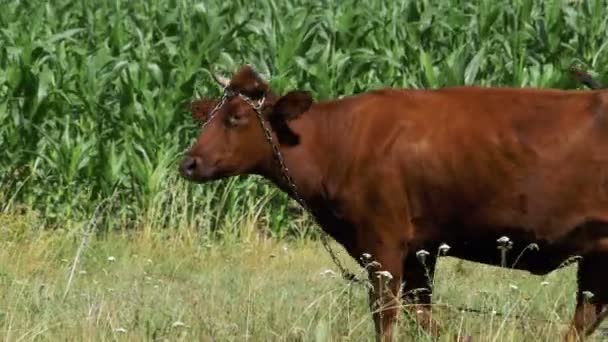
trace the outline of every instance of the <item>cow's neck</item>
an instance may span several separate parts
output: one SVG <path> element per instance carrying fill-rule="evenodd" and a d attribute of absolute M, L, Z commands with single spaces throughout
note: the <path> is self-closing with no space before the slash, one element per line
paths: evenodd
<path fill-rule="evenodd" d="M 327 166 L 323 164 L 326 158 L 322 158 L 328 153 L 322 140 L 318 140 L 324 135 L 318 134 L 315 122 L 306 118 L 302 118 L 290 125 L 296 134 L 300 136 L 300 143 L 296 146 L 291 146 L 281 145 L 279 149 L 290 176 L 295 184 L 298 193 L 309 205 L 313 204 L 308 202 L 318 201 L 323 189 L 323 180 L 326 176 L 324 171 Z M 295 199 L 294 195 L 278 164 L 274 159 L 270 159 L 265 169 L 264 176 L 269 179 L 276 185 Z"/>
<path fill-rule="evenodd" d="M 329 165 L 332 157 L 338 155 L 340 151 L 335 150 L 337 145 L 331 143 L 332 132 L 326 132 L 324 128 L 332 126 L 325 122 L 328 117 L 317 113 L 305 113 L 302 118 L 290 123 L 290 127 L 301 137 L 299 146 L 281 146 L 280 150 L 290 175 L 296 186 L 298 193 L 324 230 L 347 248 L 352 244 L 352 234 L 347 233 L 351 227 L 350 223 L 345 220 L 341 212 L 339 200 L 332 194 L 330 181 L 336 178 L 331 174 Z M 265 178 L 269 179 L 282 190 L 295 199 L 290 187 L 283 176 L 276 162 L 272 160 L 267 165 L 263 174 Z"/>

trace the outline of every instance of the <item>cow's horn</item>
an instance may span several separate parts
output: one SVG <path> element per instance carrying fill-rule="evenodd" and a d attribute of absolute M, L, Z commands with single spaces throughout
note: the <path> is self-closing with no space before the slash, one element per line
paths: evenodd
<path fill-rule="evenodd" d="M 230 80 L 222 76 L 215 73 L 212 73 L 212 76 L 215 81 L 221 86 L 223 87 L 227 87 L 229 85 L 230 81 Z"/>

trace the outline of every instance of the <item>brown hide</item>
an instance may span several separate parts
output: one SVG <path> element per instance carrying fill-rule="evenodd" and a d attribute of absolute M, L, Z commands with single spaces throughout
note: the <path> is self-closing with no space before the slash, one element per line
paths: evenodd
<path fill-rule="evenodd" d="M 315 104 L 304 116 L 290 125 L 301 140 L 300 146 L 284 151 L 287 156 L 307 155 L 291 159 L 290 169 L 307 187 L 308 197 L 322 197 L 340 209 L 341 215 L 356 225 L 370 225 L 378 215 L 401 226 L 389 240 L 408 242 L 409 248 L 416 249 L 445 242 L 453 244 L 451 253 L 475 254 L 475 249 L 455 247 L 483 239 L 493 254 L 470 255 L 472 260 L 489 261 L 496 253 L 496 240 L 505 234 L 522 247 L 534 242 L 553 252 L 564 247 L 563 255 L 587 253 L 596 247 L 583 238 L 586 234 L 599 233 L 596 229 L 583 229 L 586 223 L 606 220 L 608 175 L 605 167 L 608 155 L 608 93 L 574 91 L 517 89 L 453 88 L 440 90 L 376 91 L 335 101 Z M 352 240 L 358 233 L 352 228 L 333 232 L 338 240 Z M 311 163 L 317 167 L 316 173 L 299 175 L 299 171 L 312 169 Z M 355 253 L 361 253 L 360 247 L 350 246 Z M 548 271 L 552 266 L 537 266 Z"/>
<path fill-rule="evenodd" d="M 570 339 L 590 324 L 608 301 L 608 275 L 594 266 L 608 261 L 608 90 L 578 91 L 502 88 L 456 87 L 433 90 L 384 89 L 304 106 L 281 106 L 298 109 L 295 114 L 287 113 L 281 125 L 289 128 L 297 143 L 281 145 L 281 150 L 294 181 L 324 230 L 345 247 L 352 257 L 358 259 L 367 252 L 394 276 L 390 287 L 396 292 L 403 280 L 407 291 L 426 284 L 422 270 L 414 255 L 422 248 L 434 255 L 442 242 L 451 245 L 450 256 L 496 265 L 502 263 L 496 240 L 505 235 L 514 243 L 505 260 L 508 266 L 540 274 L 547 274 L 572 255 L 583 256 L 578 277 L 577 311 Z M 234 152 L 211 158 L 215 151 L 205 134 L 212 134 L 217 140 L 230 135 L 229 129 L 210 124 L 211 133 L 202 132 L 184 165 L 191 167 L 191 173 L 183 172 L 186 178 L 201 182 L 217 178 L 213 175 L 260 174 L 287 190 L 253 113 L 246 103 L 236 97 L 218 116 L 218 123 L 237 110 L 251 119 L 250 126 L 241 126 L 240 143 L 247 144 L 247 154 L 238 154 L 237 136 L 218 143 L 235 144 Z M 388 308 L 383 316 L 374 315 L 378 336 L 389 340 L 396 311 Z M 231 159 L 232 170 L 218 170 L 220 162 L 214 162 L 212 173 L 203 160 L 223 160 Z M 433 331 L 426 306 L 422 306 L 424 315 L 418 319 L 425 328 Z M 585 305 L 580 294 L 586 290 L 596 292 L 593 303 Z M 273 96 L 264 110 L 270 114 L 280 98 Z M 259 97 L 256 86 L 242 88 Z M 383 294 L 374 291 L 369 300 L 379 299 Z M 421 305 L 430 303 L 430 296 L 421 300 Z M 436 259 L 430 257 L 431 275 Z M 533 242 L 539 249 L 529 248 Z M 196 167 L 189 163 L 196 159 Z"/>

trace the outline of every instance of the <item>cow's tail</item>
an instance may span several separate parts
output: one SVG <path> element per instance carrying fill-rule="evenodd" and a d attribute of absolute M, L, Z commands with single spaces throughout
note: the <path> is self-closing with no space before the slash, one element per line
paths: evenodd
<path fill-rule="evenodd" d="M 590 74 L 575 67 L 571 67 L 570 70 L 574 78 L 589 88 L 594 90 L 601 89 L 602 87 L 600 83 L 593 78 Z"/>

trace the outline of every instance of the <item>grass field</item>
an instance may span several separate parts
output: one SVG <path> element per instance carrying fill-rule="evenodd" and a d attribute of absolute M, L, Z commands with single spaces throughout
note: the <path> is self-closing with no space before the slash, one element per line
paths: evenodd
<path fill-rule="evenodd" d="M 579 88 L 565 70 L 578 64 L 608 85 L 608 1 L 455 0 L 433 1 L 282 0 L 248 1 L 148 0 L 49 1 L 0 0 L 0 339 L 7 341 L 123 340 L 284 341 L 369 340 L 374 336 L 365 292 L 321 273 L 333 266 L 317 240 L 309 217 L 267 182 L 255 177 L 237 178 L 197 187 L 178 178 L 175 162 L 199 131 L 182 106 L 195 96 L 220 94 L 208 73 L 210 67 L 229 73 L 248 62 L 266 74 L 278 93 L 295 88 L 310 90 L 318 100 L 385 86 L 425 88 L 469 84 L 501 86 Z M 574 275 L 572 266 L 543 278 L 449 259 L 441 258 L 436 283 L 437 315 L 445 319 L 447 331 L 474 335 L 474 341 L 554 341 L 563 329 L 559 324 L 570 320 L 574 306 Z M 402 315 L 399 333 L 405 340 L 425 340 Z M 457 312 L 458 305 L 497 311 L 496 315 Z M 83 232 L 90 232 L 85 249 L 80 249 Z M 552 324 L 537 322 L 535 318 L 550 320 Z"/>
<path fill-rule="evenodd" d="M 154 228 L 128 232 L 113 232 L 103 236 L 92 235 L 75 265 L 75 257 L 82 240 L 78 229 L 44 232 L 31 230 L 39 223 L 35 217 L 1 215 L 0 220 L 0 337 L 5 341 L 127 340 L 134 341 L 164 340 L 171 341 L 373 341 L 373 330 L 364 289 L 359 286 L 350 286 L 326 270 L 336 270 L 319 244 L 306 239 L 282 241 L 263 236 L 251 225 L 243 224 L 240 235 L 216 241 L 186 229 L 171 233 Z M 443 256 L 439 264 L 435 284 L 436 317 L 443 322 L 449 334 L 463 333 L 474 337 L 474 341 L 555 341 L 573 313 L 575 285 L 573 265 L 544 277 L 532 276 L 523 272 L 487 267 Z M 403 314 L 397 332 L 402 340 L 430 341 Z M 489 313 L 461 313 L 456 309 L 460 305 L 485 310 Z M 340 250 L 342 257 L 353 271 L 354 266 Z M 601 342 L 602 331 L 595 334 Z M 69 281 L 74 264 L 74 278 Z"/>

